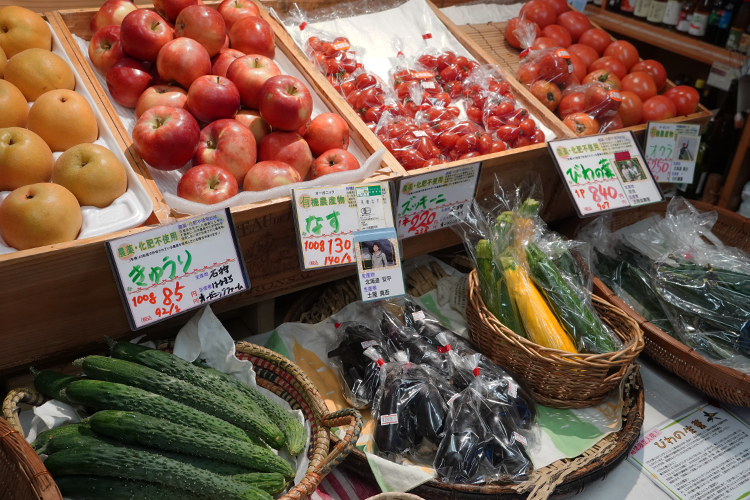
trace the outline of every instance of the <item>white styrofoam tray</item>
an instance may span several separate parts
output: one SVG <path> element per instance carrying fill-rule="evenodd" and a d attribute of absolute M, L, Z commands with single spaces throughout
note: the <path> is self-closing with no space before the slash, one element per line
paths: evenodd
<path fill-rule="evenodd" d="M 82 227 L 77 239 L 99 236 L 139 226 L 147 219 L 153 210 L 153 203 L 146 190 L 136 175 L 126 157 L 119 147 L 111 130 L 107 127 L 102 114 L 85 85 L 82 78 L 74 68 L 57 34 L 50 25 L 50 30 L 52 34 L 52 52 L 63 58 L 73 72 L 76 84 L 75 91 L 83 96 L 89 104 L 96 118 L 99 133 L 99 137 L 94 143 L 112 151 L 123 166 L 126 172 L 128 181 L 128 190 L 105 209 L 88 206 L 81 207 L 83 218 Z M 0 255 L 18 251 L 14 248 L 9 246 L 0 237 Z M 9 195 L 11 191 L 1 191 L 0 196 L 0 203 Z M 52 151 L 55 161 L 64 151 Z"/>
<path fill-rule="evenodd" d="M 182 176 L 192 165 L 192 161 L 179 169 L 171 171 L 161 171 L 148 166 L 152 176 L 170 208 L 186 214 L 198 214 L 218 209 L 265 201 L 289 195 L 292 188 L 300 188 L 351 183 L 362 180 L 372 175 L 380 168 L 381 154 L 377 154 L 368 158 L 366 152 L 362 151 L 354 141 L 350 141 L 348 151 L 356 157 L 362 167 L 358 170 L 331 174 L 319 178 L 315 180 L 282 186 L 259 192 L 242 192 L 222 203 L 207 205 L 191 202 L 177 196 L 177 185 Z M 135 110 L 120 105 L 111 99 L 106 82 L 106 77 L 94 68 L 88 56 L 88 42 L 75 35 L 75 40 L 96 75 L 128 133 L 132 138 L 132 132 L 136 123 Z M 314 90 L 313 86 L 308 82 L 281 50 L 277 46 L 274 60 L 282 74 L 290 75 L 306 83 L 313 99 L 314 107 L 312 117 L 330 111 Z"/>
<path fill-rule="evenodd" d="M 441 11 L 453 21 L 456 25 L 477 24 L 481 24 L 495 22 L 506 22 L 513 18 L 518 16 L 523 3 L 505 4 L 479 3 L 480 4 L 458 5 L 442 8 Z"/>

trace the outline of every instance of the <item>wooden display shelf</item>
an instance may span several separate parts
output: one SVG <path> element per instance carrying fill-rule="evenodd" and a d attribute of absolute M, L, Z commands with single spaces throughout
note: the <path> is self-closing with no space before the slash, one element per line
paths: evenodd
<path fill-rule="evenodd" d="M 738 68 L 744 64 L 745 57 L 722 48 L 696 39 L 692 37 L 658 27 L 632 17 L 625 16 L 595 7 L 588 7 L 585 12 L 591 22 L 610 32 L 617 33 L 709 65 L 717 62 Z"/>

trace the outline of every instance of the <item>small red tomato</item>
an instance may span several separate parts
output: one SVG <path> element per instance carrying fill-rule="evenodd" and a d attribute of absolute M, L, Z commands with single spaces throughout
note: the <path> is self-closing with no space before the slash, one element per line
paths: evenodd
<path fill-rule="evenodd" d="M 660 121 L 672 118 L 676 116 L 676 107 L 673 101 L 664 95 L 658 95 L 653 97 L 652 97 L 643 103 L 643 116 L 641 122 L 645 123 L 649 121 Z"/>
<path fill-rule="evenodd" d="M 423 167 L 424 168 L 446 163 L 446 161 L 442 159 L 438 158 L 433 158 L 427 161 L 426 161 Z"/>
<path fill-rule="evenodd" d="M 363 89 L 368 88 L 377 84 L 377 79 L 372 75 L 366 73 L 362 73 L 356 77 L 355 81 L 357 89 Z"/>
<path fill-rule="evenodd" d="M 532 144 L 530 137 L 529 137 L 521 135 L 512 141 L 512 148 L 518 148 L 528 146 Z"/>
<path fill-rule="evenodd" d="M 635 93 L 627 91 L 621 91 L 620 94 L 622 98 L 622 101 L 618 110 L 618 115 L 621 119 L 624 127 L 629 127 L 641 123 L 643 112 L 643 104 L 640 98 Z"/>
<path fill-rule="evenodd" d="M 444 82 L 448 82 L 457 80 L 460 74 L 460 70 L 457 64 L 451 64 L 440 71 L 440 77 Z"/>
<path fill-rule="evenodd" d="M 463 160 L 476 157 L 481 155 L 479 153 L 474 151 L 475 152 L 472 152 L 466 153 L 458 157 L 457 160 Z"/>
<path fill-rule="evenodd" d="M 536 23 L 542 29 L 547 26 L 553 24 L 557 15 L 554 8 L 549 4 L 541 0 L 531 0 L 523 5 L 520 11 L 520 17 Z"/>
<path fill-rule="evenodd" d="M 461 71 L 468 71 L 469 69 L 469 61 L 466 57 L 462 56 L 457 56 L 454 64 L 458 66 Z"/>
<path fill-rule="evenodd" d="M 529 90 L 541 103 L 551 111 L 555 111 L 560 103 L 561 93 L 558 87 L 553 83 L 542 80 L 538 80 L 532 84 Z"/>
<path fill-rule="evenodd" d="M 437 57 L 433 55 L 429 54 L 424 54 L 418 58 L 418 62 L 427 69 L 435 71 L 437 68 Z"/>
<path fill-rule="evenodd" d="M 503 141 L 508 142 L 512 141 L 517 138 L 520 134 L 520 128 L 508 125 L 504 125 L 497 129 L 496 134 L 497 138 Z"/>
<path fill-rule="evenodd" d="M 492 137 L 488 134 L 483 133 L 479 135 L 477 145 L 477 151 L 482 155 L 490 153 L 492 149 Z"/>
<path fill-rule="evenodd" d="M 536 129 L 536 123 L 531 119 L 527 118 L 527 119 L 522 120 L 519 126 L 521 130 L 522 135 L 529 136 L 533 135 Z"/>
<path fill-rule="evenodd" d="M 556 46 L 561 47 L 569 47 L 572 43 L 572 39 L 569 32 L 564 28 L 555 24 L 550 25 L 546 26 L 542 29 L 542 36 L 547 37 L 552 39 L 556 42 Z"/>
<path fill-rule="evenodd" d="M 455 98 L 459 97 L 462 93 L 463 89 L 462 83 L 454 81 L 445 84 L 443 88 L 445 92 L 449 94 L 451 98 Z"/>
<path fill-rule="evenodd" d="M 636 48 L 629 42 L 622 40 L 618 40 L 611 43 L 604 52 L 603 56 L 612 56 L 621 61 L 625 66 L 627 71 L 630 71 L 633 66 L 640 61 L 639 53 Z"/>
<path fill-rule="evenodd" d="M 657 61 L 653 60 L 644 60 L 636 63 L 630 70 L 631 73 L 638 71 L 644 72 L 650 74 L 654 80 L 659 93 L 665 86 L 667 79 L 666 71 L 663 65 Z"/>
<path fill-rule="evenodd" d="M 475 123 L 482 123 L 482 110 L 475 106 L 469 106 L 466 111 L 468 119 Z"/>
<path fill-rule="evenodd" d="M 581 35 L 592 27 L 590 22 L 584 14 L 576 11 L 568 11 L 558 15 L 555 23 L 565 28 L 570 34 L 574 43 L 577 43 Z"/>
<path fill-rule="evenodd" d="M 365 113 L 365 120 L 368 121 L 378 122 L 384 111 L 384 106 L 375 106 L 368 109 Z"/>
<path fill-rule="evenodd" d="M 592 48 L 601 56 L 602 56 L 607 48 L 613 41 L 610 35 L 604 30 L 597 28 L 592 28 L 583 33 L 577 42 L 580 44 L 586 45 Z"/>
<path fill-rule="evenodd" d="M 676 112 L 678 116 L 685 116 L 697 112 L 700 96 L 696 89 L 685 85 L 681 85 L 670 89 L 663 94 L 674 103 L 676 108 Z"/>
<path fill-rule="evenodd" d="M 507 144 L 503 141 L 493 141 L 492 146 L 491 152 L 493 153 L 500 152 L 507 150 Z"/>
<path fill-rule="evenodd" d="M 648 73 L 640 72 L 634 72 L 625 76 L 622 80 L 622 90 L 635 93 L 642 101 L 646 101 L 657 94 L 656 84 L 653 79 Z"/>
<path fill-rule="evenodd" d="M 488 117 L 486 121 L 485 126 L 489 131 L 494 131 L 498 129 L 505 124 L 503 120 L 498 117 L 493 115 Z"/>
<path fill-rule="evenodd" d="M 427 160 L 417 151 L 412 149 L 409 149 L 402 151 L 401 156 L 400 162 L 406 170 L 412 170 L 422 168 Z"/>
<path fill-rule="evenodd" d="M 450 51 L 446 51 L 437 57 L 437 71 L 441 71 L 450 65 L 455 63 L 456 57 L 455 53 Z"/>
<path fill-rule="evenodd" d="M 531 137 L 531 141 L 533 144 L 537 144 L 544 143 L 545 141 L 545 137 L 544 132 L 540 130 L 536 130 L 534 134 Z"/>
<path fill-rule="evenodd" d="M 591 72 L 590 66 L 600 57 L 598 53 L 592 48 L 586 45 L 580 44 L 574 44 L 565 49 L 571 54 L 575 54 L 585 63 L 587 72 Z"/>
<path fill-rule="evenodd" d="M 602 83 L 609 88 L 616 90 L 621 90 L 621 80 L 613 73 L 606 70 L 594 70 L 583 78 L 582 83 L 585 84 L 593 82 L 598 82 Z"/>
<path fill-rule="evenodd" d="M 445 131 L 440 134 L 438 138 L 438 145 L 445 149 L 450 149 L 454 148 L 459 138 L 458 134 L 449 131 Z"/>
<path fill-rule="evenodd" d="M 599 125 L 597 120 L 584 113 L 575 113 L 567 116 L 563 122 L 563 123 L 575 133 L 580 136 L 593 135 L 599 133 Z"/>
<path fill-rule="evenodd" d="M 476 150 L 478 142 L 478 138 L 472 134 L 468 134 L 462 136 L 458 139 L 454 148 L 456 150 L 461 154 L 471 152 Z"/>
<path fill-rule="evenodd" d="M 541 35 L 541 28 L 535 23 L 520 17 L 515 17 L 508 22 L 505 29 L 505 38 L 511 46 L 517 49 L 524 49 L 530 47 L 534 40 Z"/>
<path fill-rule="evenodd" d="M 623 62 L 616 58 L 611 56 L 605 56 L 598 59 L 592 63 L 588 70 L 592 72 L 596 70 L 603 69 L 615 74 L 621 81 L 628 73 L 627 69 Z"/>

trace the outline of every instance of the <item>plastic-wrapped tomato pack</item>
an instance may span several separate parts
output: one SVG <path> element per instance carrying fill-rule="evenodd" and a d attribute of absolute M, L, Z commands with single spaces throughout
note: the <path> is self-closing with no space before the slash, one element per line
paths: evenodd
<path fill-rule="evenodd" d="M 563 91 L 559 110 L 561 117 L 564 112 L 563 123 L 580 136 L 602 133 L 611 130 L 616 130 L 623 127 L 618 111 L 622 101 L 622 97 L 619 91 L 606 84 L 599 81 L 591 81 L 582 85 L 573 85 Z"/>
<path fill-rule="evenodd" d="M 539 80 L 544 80 L 555 84 L 563 88 L 571 84 L 575 83 L 573 73 L 574 69 L 570 54 L 564 49 L 556 47 L 539 50 L 527 50 L 522 53 L 521 63 L 516 73 L 517 79 L 522 83 L 529 86 Z"/>
<path fill-rule="evenodd" d="M 349 75 L 348 75 L 340 81 L 340 91 L 349 104 L 366 123 L 377 123 L 384 110 L 383 106 L 388 98 L 392 93 L 389 87 L 376 75 L 363 68 L 359 68 Z"/>
<path fill-rule="evenodd" d="M 515 100 L 502 95 L 490 93 L 487 98 L 482 113 L 482 121 L 485 129 L 491 135 L 492 141 L 504 143 L 506 148 L 516 148 L 544 142 L 544 133 L 536 127 L 536 123 L 526 109 L 517 106 Z"/>
<path fill-rule="evenodd" d="M 382 115 L 375 129 L 376 135 L 384 145 L 402 165 L 405 169 L 410 170 L 441 164 L 447 162 L 441 150 L 434 141 L 438 136 L 429 124 L 423 123 L 421 127 L 412 118 L 392 114 L 390 110 L 386 110 Z"/>
<path fill-rule="evenodd" d="M 348 38 L 343 36 L 338 36 L 307 26 L 305 22 L 300 25 L 303 31 L 304 41 L 304 52 L 313 63 L 325 76 L 329 77 L 329 82 L 332 78 L 340 77 L 346 73 L 352 74 L 360 65 L 356 59 L 357 50 L 353 49 Z"/>

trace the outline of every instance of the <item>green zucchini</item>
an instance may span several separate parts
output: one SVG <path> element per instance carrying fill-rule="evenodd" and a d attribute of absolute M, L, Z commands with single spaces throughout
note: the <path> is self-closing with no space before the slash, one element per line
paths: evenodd
<path fill-rule="evenodd" d="M 30 370 L 34 378 L 34 385 L 35 389 L 48 398 L 57 400 L 69 404 L 73 404 L 63 393 L 64 389 L 71 383 L 85 378 L 80 376 L 71 376 L 52 371 L 45 371 L 39 372 L 31 366 Z"/>
<path fill-rule="evenodd" d="M 71 401 L 100 410 L 113 410 L 134 411 L 190 427 L 199 428 L 208 432 L 243 441 L 249 441 L 247 435 L 239 428 L 225 421 L 183 404 L 145 390 L 116 383 L 89 379 L 73 382 L 65 389 L 65 393 Z"/>
<path fill-rule="evenodd" d="M 248 473 L 232 476 L 231 479 L 252 485 L 267 492 L 272 495 L 278 494 L 284 490 L 286 486 L 286 481 L 283 475 L 276 473 Z"/>
<path fill-rule="evenodd" d="M 45 462 L 45 466 L 54 478 L 75 475 L 112 477 L 135 480 L 140 480 L 172 486 L 203 495 L 212 500 L 271 500 L 271 495 L 253 486 L 205 471 L 156 454 L 101 444 L 83 446 L 61 451 L 50 456 Z"/>
<path fill-rule="evenodd" d="M 52 429 L 47 430 L 39 434 L 31 446 L 38 453 L 44 453 L 50 440 L 56 437 L 69 435 L 92 436 L 94 433 L 87 424 L 68 424 Z"/>
<path fill-rule="evenodd" d="M 62 476 L 54 479 L 63 496 L 83 500 L 208 500 L 206 496 L 194 494 L 185 490 L 175 488 L 167 485 L 142 481 L 92 476 Z"/>
<path fill-rule="evenodd" d="M 253 415 L 259 423 L 268 431 L 264 434 L 258 434 L 264 441 L 275 449 L 279 449 L 283 447 L 285 439 L 284 435 L 255 402 L 219 378 L 213 377 L 191 363 L 169 353 L 127 342 L 117 342 L 105 337 L 111 349 L 111 357 L 140 364 L 147 367 L 202 388 L 214 394 L 219 394 Z"/>
<path fill-rule="evenodd" d="M 98 412 L 89 419 L 89 423 L 94 431 L 128 444 L 134 444 L 167 451 L 182 453 L 229 462 L 262 472 L 280 472 L 286 477 L 292 477 L 295 471 L 286 461 L 269 450 L 248 443 L 227 438 L 138 413 L 107 410 Z"/>
<path fill-rule="evenodd" d="M 215 394 L 204 389 L 139 364 L 117 359 L 100 356 L 89 356 L 81 360 L 76 361 L 88 376 L 94 379 L 132 386 L 161 395 L 167 398 L 181 403 L 231 423 L 245 430 L 249 431 L 266 441 L 277 442 L 275 438 L 278 430 L 274 431 L 265 424 L 265 420 L 261 421 L 256 414 L 247 412 L 237 406 L 230 400 L 225 399 L 221 393 Z"/>

